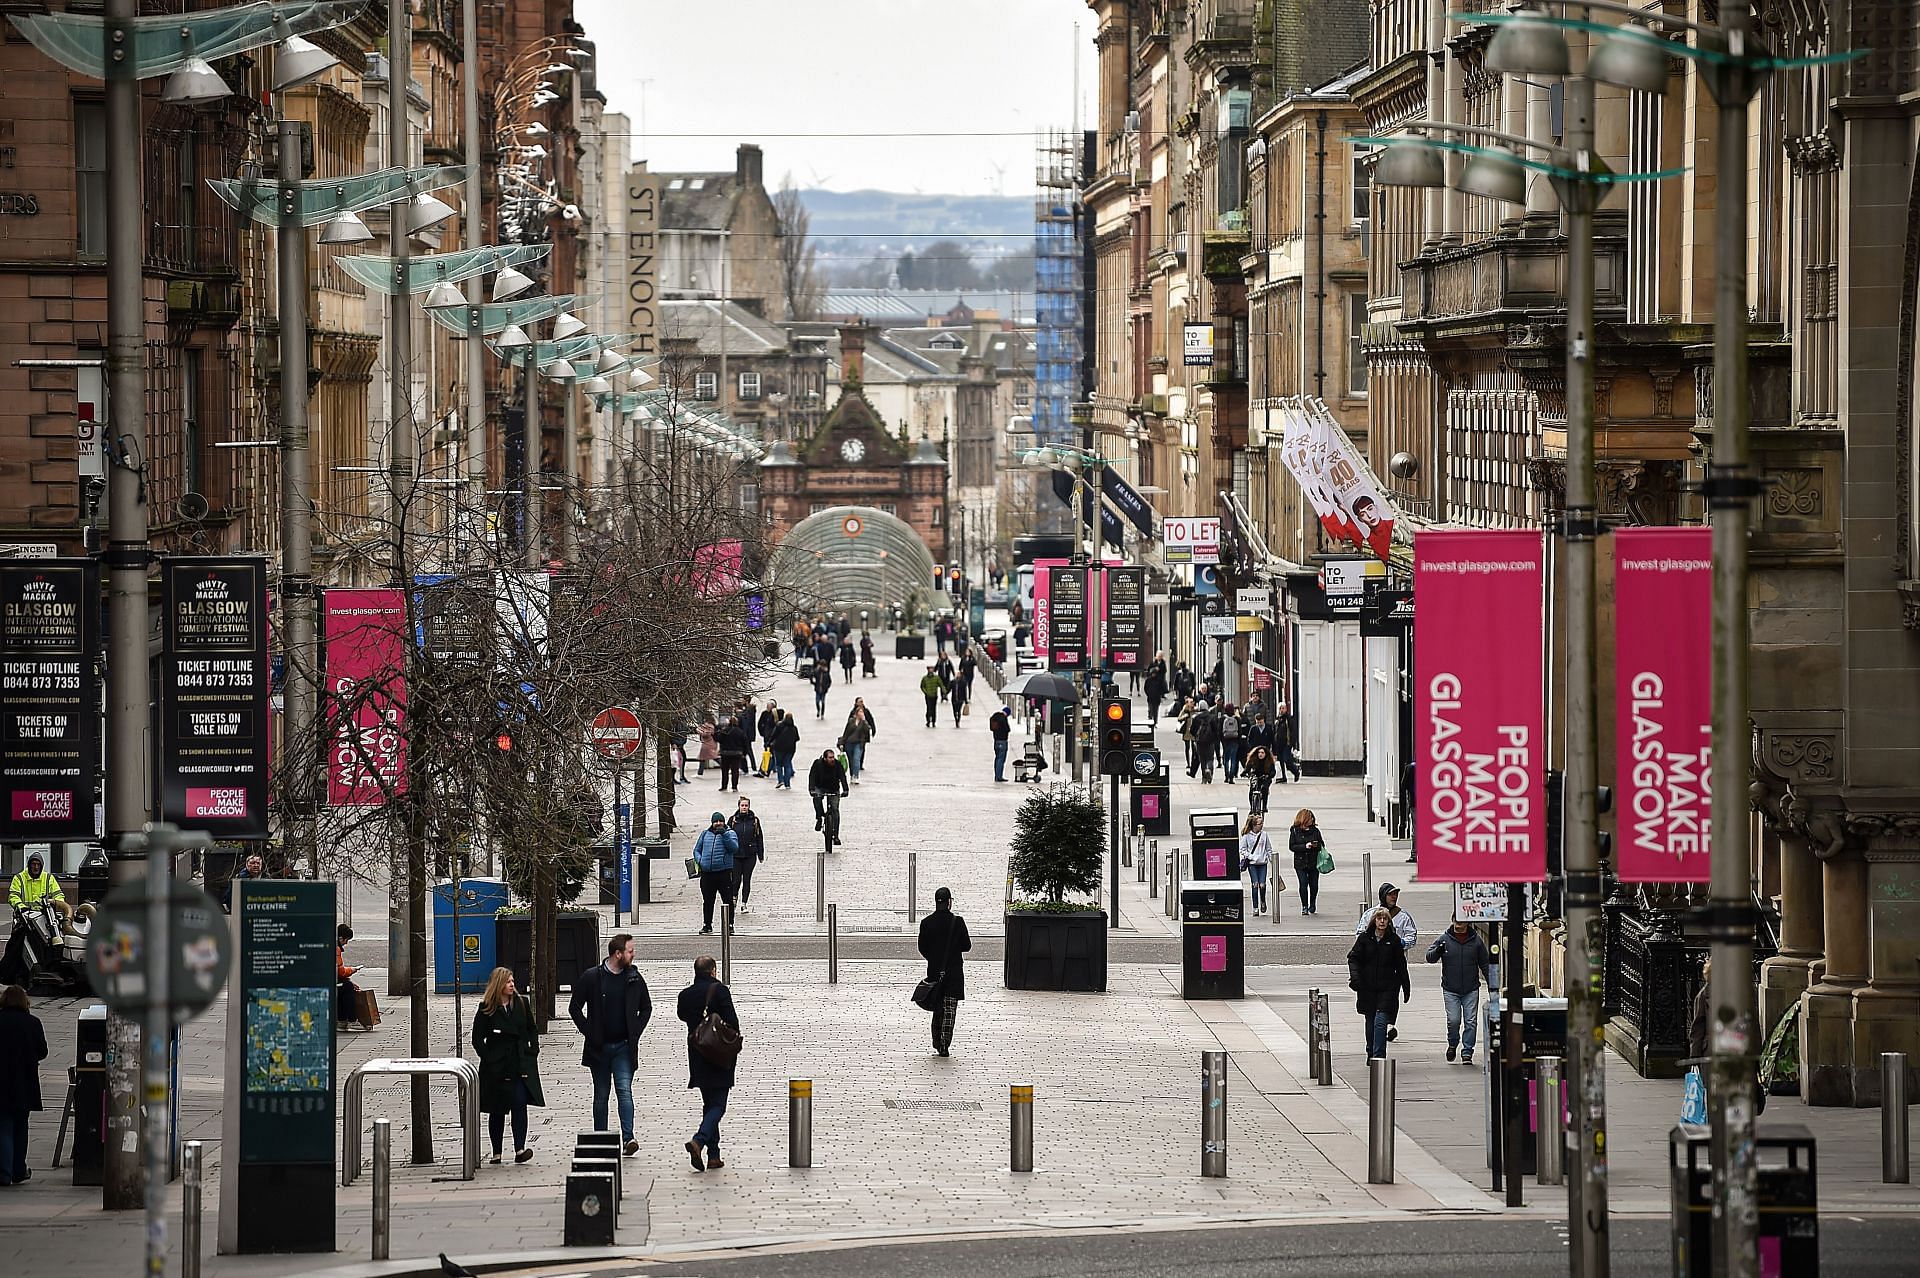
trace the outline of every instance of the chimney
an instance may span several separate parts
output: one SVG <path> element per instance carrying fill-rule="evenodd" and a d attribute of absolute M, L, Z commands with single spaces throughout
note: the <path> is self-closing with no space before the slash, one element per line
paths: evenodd
<path fill-rule="evenodd" d="M 851 324 L 838 328 L 840 341 L 843 393 L 858 393 L 863 381 L 863 357 L 867 331 L 867 326 L 863 324 Z"/>
<path fill-rule="evenodd" d="M 761 147 L 755 144 L 744 143 L 738 146 L 736 154 L 736 179 L 742 186 L 763 186 L 763 155 Z"/>

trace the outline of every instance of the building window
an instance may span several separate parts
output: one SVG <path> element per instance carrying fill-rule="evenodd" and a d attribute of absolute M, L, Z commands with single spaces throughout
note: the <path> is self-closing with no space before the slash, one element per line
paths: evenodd
<path fill-rule="evenodd" d="M 761 375 L 757 372 L 741 372 L 738 377 L 738 398 L 744 401 L 760 400 L 761 396 Z"/>
<path fill-rule="evenodd" d="M 942 526 L 943 518 L 943 507 L 937 504 L 931 508 L 931 526 L 936 528 Z"/>
<path fill-rule="evenodd" d="M 1362 339 L 1368 315 L 1368 298 L 1364 292 L 1356 291 L 1349 294 L 1349 310 L 1347 340 L 1347 393 L 1351 396 L 1364 396 L 1367 392 L 1368 372 L 1362 345 Z"/>
<path fill-rule="evenodd" d="M 711 401 L 718 398 L 718 377 L 716 373 L 708 372 L 700 372 L 695 374 L 694 395 L 695 400 Z"/>
<path fill-rule="evenodd" d="M 79 101 L 74 104 L 76 207 L 76 251 L 79 256 L 104 257 L 107 240 L 105 129 L 104 103 L 95 101 Z"/>
<path fill-rule="evenodd" d="M 1349 209 L 1351 222 L 1356 225 L 1370 221 L 1371 194 L 1372 145 L 1357 144 L 1352 147 Z"/>
<path fill-rule="evenodd" d="M 201 451 L 203 444 L 201 425 L 201 410 L 202 352 L 197 349 L 187 349 L 182 352 L 182 400 L 183 450 L 182 473 L 183 490 L 187 492 L 202 492 Z"/>
<path fill-rule="evenodd" d="M 897 515 L 897 507 L 895 503 L 879 503 L 878 508 L 884 513 L 888 515 Z"/>

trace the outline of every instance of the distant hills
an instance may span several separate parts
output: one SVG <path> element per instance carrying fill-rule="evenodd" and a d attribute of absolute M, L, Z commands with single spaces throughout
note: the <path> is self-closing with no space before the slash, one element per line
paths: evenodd
<path fill-rule="evenodd" d="M 812 235 L 824 239 L 840 236 L 889 237 L 904 245 L 911 242 L 984 236 L 1029 235 L 1033 226 L 1033 202 L 1031 196 L 982 196 L 903 193 L 877 190 L 841 191 L 807 189 L 800 194 L 810 214 Z"/>

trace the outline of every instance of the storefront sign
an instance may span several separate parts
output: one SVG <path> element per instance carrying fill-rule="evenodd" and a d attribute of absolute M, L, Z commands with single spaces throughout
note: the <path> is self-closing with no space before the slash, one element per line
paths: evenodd
<path fill-rule="evenodd" d="M 95 798 L 99 777 L 97 660 L 100 645 L 98 568 L 92 559 L 0 559 L 0 793 L 0 842 L 43 842 L 90 839 L 96 835 Z"/>
<path fill-rule="evenodd" d="M 338 807 L 379 806 L 405 786 L 404 687 L 406 618 L 404 591 L 389 589 L 336 589 L 326 591 L 323 611 L 326 642 L 326 703 L 330 734 L 327 769 L 329 805 Z"/>
<path fill-rule="evenodd" d="M 1105 571 L 1105 637 L 1108 663 L 1115 669 L 1139 669 L 1145 666 L 1147 645 L 1145 605 L 1145 569 L 1137 567 L 1113 567 Z"/>
<path fill-rule="evenodd" d="M 1455 882 L 1453 919 L 1471 924 L 1499 923 L 1506 921 L 1509 890 L 1507 883 L 1491 882 Z"/>
<path fill-rule="evenodd" d="M 1711 637 L 1712 578 L 1710 529 L 1702 528 L 1619 528 L 1615 540 L 1615 678 L 1619 849 L 1615 874 L 1622 882 L 1699 883 L 1709 880 L 1711 845 Z"/>
<path fill-rule="evenodd" d="M 1132 487 L 1113 466 L 1104 466 L 1100 472 L 1100 486 L 1103 494 L 1138 530 L 1144 538 L 1151 540 L 1155 534 L 1153 511 L 1145 496 Z"/>
<path fill-rule="evenodd" d="M 263 840 L 268 837 L 267 778 L 269 666 L 267 648 L 266 564 L 264 558 L 168 557 L 162 564 L 162 596 L 166 630 L 159 691 L 161 808 L 163 820 L 225 840 Z"/>
<path fill-rule="evenodd" d="M 1256 588 L 1240 588 L 1235 591 L 1236 612 L 1255 616 L 1266 615 L 1272 612 L 1273 600 L 1271 589 L 1264 587 Z"/>
<path fill-rule="evenodd" d="M 1360 619 L 1360 633 L 1363 638 L 1398 638 L 1404 636 L 1414 619 L 1414 595 L 1411 589 L 1380 589 L 1368 593 L 1363 600 Z"/>
<path fill-rule="evenodd" d="M 644 160 L 628 174 L 626 203 L 627 277 L 625 291 L 625 329 L 632 337 L 630 352 L 636 359 L 658 355 L 659 301 L 659 237 L 661 210 L 661 178 L 648 172 Z"/>
<path fill-rule="evenodd" d="M 1415 583 L 1427 620 L 1415 655 L 1418 846 L 1423 880 L 1507 882 L 1542 881 L 1546 872 L 1543 770 L 1543 547 L 1541 533 L 1525 531 L 1426 531 L 1416 541 Z"/>
<path fill-rule="evenodd" d="M 1056 567 L 1048 570 L 1048 594 L 1051 611 L 1048 653 L 1049 670 L 1081 670 L 1086 664 L 1088 616 L 1087 570 L 1083 568 Z"/>

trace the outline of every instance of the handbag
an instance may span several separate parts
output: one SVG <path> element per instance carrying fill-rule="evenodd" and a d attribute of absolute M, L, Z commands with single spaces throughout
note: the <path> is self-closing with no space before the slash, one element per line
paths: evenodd
<path fill-rule="evenodd" d="M 702 1058 L 718 1067 L 727 1068 L 733 1065 L 742 1048 L 742 1037 L 736 1029 L 710 1009 L 714 991 L 710 990 L 701 1020 L 689 1031 L 690 1043 Z"/>
<path fill-rule="evenodd" d="M 971 702 L 970 700 L 962 704 L 962 713 L 963 717 L 968 717 L 971 713 Z"/>
<path fill-rule="evenodd" d="M 1321 874 L 1331 874 L 1334 869 L 1334 862 L 1329 851 L 1323 847 L 1319 854 L 1315 872 Z"/>

